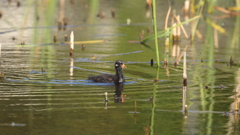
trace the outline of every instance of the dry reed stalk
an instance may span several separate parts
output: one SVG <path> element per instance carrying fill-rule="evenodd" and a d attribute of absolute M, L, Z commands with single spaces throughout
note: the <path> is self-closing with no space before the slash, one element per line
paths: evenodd
<path fill-rule="evenodd" d="M 54 34 L 53 41 L 55 44 L 57 42 L 57 38 L 56 34 Z"/>
<path fill-rule="evenodd" d="M 185 117 L 188 113 L 188 107 L 185 103 L 184 109 Z"/>
<path fill-rule="evenodd" d="M 194 17 L 196 13 L 194 12 L 196 12 L 195 9 L 195 0 L 191 0 L 190 5 L 190 17 Z"/>
<path fill-rule="evenodd" d="M 190 6 L 190 0 L 185 0 L 183 10 L 185 16 L 188 16 L 188 14 Z"/>
<path fill-rule="evenodd" d="M 215 48 L 219 48 L 219 45 L 218 40 L 219 42 L 218 35 L 218 31 L 215 27 L 213 31 L 213 36 Z"/>
<path fill-rule="evenodd" d="M 85 44 L 82 44 L 82 50 L 83 52 L 86 48 Z"/>
<path fill-rule="evenodd" d="M 60 11 L 59 22 L 63 22 L 62 21 L 64 17 L 64 12 L 65 0 L 61 0 L 60 3 Z"/>
<path fill-rule="evenodd" d="M 184 49 L 180 55 L 177 59 L 177 61 L 181 61 L 179 60 L 181 59 L 183 55 L 186 51 L 188 47 L 188 45 L 186 45 Z"/>
<path fill-rule="evenodd" d="M 198 39 L 202 40 L 203 39 L 203 35 L 201 33 L 197 28 L 196 30 L 196 34 L 198 38 Z"/>
<path fill-rule="evenodd" d="M 180 25 L 180 26 L 184 34 L 187 39 L 189 38 L 188 34 L 186 32 L 185 27 L 184 29 L 183 25 Z M 178 16 L 174 15 L 174 17 L 177 21 L 179 24 L 181 24 L 180 18 L 179 14 Z M 180 30 L 179 29 L 179 31 L 180 31 Z"/>
<path fill-rule="evenodd" d="M 165 54 L 168 54 L 169 52 L 169 38 L 168 36 L 165 40 Z"/>
<path fill-rule="evenodd" d="M 166 16 L 165 23 L 165 31 L 168 27 L 168 20 L 170 15 L 171 9 L 171 5 L 168 0 L 169 6 L 168 11 Z"/>
<path fill-rule="evenodd" d="M 138 112 L 137 111 L 137 104 L 135 100 L 134 105 L 134 113 Z"/>
<path fill-rule="evenodd" d="M 186 116 L 187 116 L 187 111 L 188 111 L 186 103 L 186 87 L 183 87 L 182 96 L 182 107 L 183 115 Z"/>
<path fill-rule="evenodd" d="M 176 25 L 176 23 L 173 23 L 172 27 L 174 27 L 173 30 L 172 34 L 173 32 L 172 36 L 173 34 L 173 42 L 176 42 L 180 40 L 180 31 L 179 27 L 175 27 Z"/>
<path fill-rule="evenodd" d="M 104 109 L 107 109 L 108 105 L 107 107 L 108 101 L 108 94 L 109 93 L 105 92 L 105 105 Z"/>
<path fill-rule="evenodd" d="M 186 67 L 187 69 L 186 64 L 186 52 L 184 52 L 183 67 L 183 98 L 182 109 L 184 112 L 186 117 L 187 113 L 187 111 L 186 98 L 187 84 L 187 71 Z"/>
<path fill-rule="evenodd" d="M 1 60 L 1 43 L 0 45 L 0 60 Z M 1 61 L 0 61 L 0 62 L 1 62 Z"/>
<path fill-rule="evenodd" d="M 175 58 L 176 61 L 178 57 L 179 57 L 180 53 L 180 42 L 173 41 L 172 50 L 172 57 Z"/>
<path fill-rule="evenodd" d="M 58 30 L 60 31 L 62 28 L 62 23 L 59 19 L 58 24 Z"/>
<path fill-rule="evenodd" d="M 105 94 L 105 101 L 108 101 L 108 93 L 107 92 L 103 93 Z"/>
<path fill-rule="evenodd" d="M 173 15 L 171 21 L 172 27 L 175 21 L 174 20 L 174 16 L 176 15 L 176 11 L 175 8 L 172 12 Z"/>
<path fill-rule="evenodd" d="M 235 92 L 235 97 L 234 95 L 235 99 L 235 110 L 238 111 L 239 109 L 239 104 L 238 99 L 237 92 Z"/>
<path fill-rule="evenodd" d="M 168 67 L 168 59 L 166 57 L 164 60 L 164 66 L 165 68 Z"/>
<path fill-rule="evenodd" d="M 70 40 L 70 56 L 73 56 L 74 52 L 74 35 L 73 31 L 71 31 Z"/>
<path fill-rule="evenodd" d="M 186 52 L 184 52 L 183 66 L 183 86 L 186 87 L 187 85 L 187 73 L 186 60 Z"/>
<path fill-rule="evenodd" d="M 236 12 L 233 12 L 221 7 L 216 6 L 214 7 L 217 11 L 218 10 L 224 13 L 237 16 L 240 15 L 240 13 Z"/>
<path fill-rule="evenodd" d="M 149 35 L 150 31 L 150 27 L 147 28 L 147 32 Z"/>
<path fill-rule="evenodd" d="M 174 57 L 174 59 L 177 55 L 177 47 L 176 42 L 173 42 L 172 49 L 172 57 Z"/>
<path fill-rule="evenodd" d="M 70 76 L 73 76 L 73 71 L 74 61 L 72 57 L 70 60 Z"/>
<path fill-rule="evenodd" d="M 64 39 L 65 42 L 67 42 L 68 38 L 68 36 L 69 35 L 65 34 Z"/>
<path fill-rule="evenodd" d="M 181 29 L 179 25 L 177 28 L 178 41 L 179 40 L 180 40 L 181 33 Z M 180 20 L 180 15 L 178 15 L 177 18 L 178 19 Z"/>

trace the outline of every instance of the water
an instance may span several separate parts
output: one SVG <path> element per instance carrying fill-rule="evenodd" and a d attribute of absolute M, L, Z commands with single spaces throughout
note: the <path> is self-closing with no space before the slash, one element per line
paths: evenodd
<path fill-rule="evenodd" d="M 216 31 L 201 19 L 199 26 L 199 30 L 203 36 L 202 40 L 196 37 L 194 46 L 183 36 L 179 46 L 181 54 L 187 44 L 187 67 L 188 83 L 186 101 L 188 112 L 182 111 L 182 79 L 183 73 L 182 59 L 177 67 L 173 66 L 176 59 L 172 54 L 173 46 L 166 50 L 164 38 L 159 38 L 159 49 L 161 65 L 158 69 L 156 63 L 151 68 L 150 59 L 156 61 L 154 41 L 146 42 L 152 49 L 146 47 L 138 43 L 141 30 L 145 31 L 144 37 L 150 36 L 154 32 L 146 33 L 148 27 L 152 28 L 151 17 L 147 17 L 148 13 L 145 8 L 145 1 L 109 1 L 105 0 L 97 1 L 75 1 L 73 5 L 66 0 L 64 13 L 68 20 L 67 30 L 58 30 L 57 22 L 62 11 L 59 6 L 54 6 L 54 0 L 48 3 L 25 0 L 21 1 L 21 5 L 18 9 L 13 1 L 9 6 L 7 1 L 1 2 L 1 9 L 3 16 L 0 21 L 1 63 L 1 71 L 5 74 L 5 78 L 0 78 L 0 133 L 5 135 L 22 134 L 83 134 L 87 135 L 98 134 L 116 134 L 120 135 L 125 134 L 204 134 L 239 134 L 239 112 L 234 112 L 239 95 L 239 58 L 238 23 L 239 17 L 232 17 L 218 20 L 216 24 L 223 25 L 228 33 L 222 34 Z M 88 76 L 106 73 L 114 74 L 114 64 L 117 59 L 123 60 L 127 67 L 124 71 L 126 82 L 122 85 L 116 85 L 109 83 L 94 83 L 87 80 Z M 69 35 L 72 30 L 75 35 L 75 41 L 98 41 L 94 43 L 85 43 L 84 50 L 81 43 L 75 45 L 74 58 L 69 57 L 69 47 L 64 41 L 64 34 Z M 167 2 L 158 2 L 158 31 L 163 30 L 166 13 L 168 9 Z M 175 1 L 173 6 L 183 18 L 182 7 L 184 1 Z M 102 19 L 96 17 L 97 12 L 103 12 L 106 16 Z M 216 11 L 214 15 L 207 15 L 212 18 L 223 14 Z M 164 58 L 168 58 L 169 63 L 167 68 L 163 63 Z M 111 18 L 111 9 L 115 9 L 115 18 Z M 57 35 L 57 43 L 53 43 L 53 34 Z M 230 66 L 229 61 L 231 56 L 235 63 Z M 190 34 L 190 25 L 185 25 L 186 30 Z M 233 3 L 227 2 L 226 6 L 234 6 Z M 155 83 L 153 79 L 159 76 L 159 80 Z M 131 24 L 127 26 L 127 19 L 131 20 Z M 35 20 L 38 13 L 39 21 Z M 19 45 L 24 41 L 26 45 Z M 13 36 L 17 40 L 12 40 Z"/>

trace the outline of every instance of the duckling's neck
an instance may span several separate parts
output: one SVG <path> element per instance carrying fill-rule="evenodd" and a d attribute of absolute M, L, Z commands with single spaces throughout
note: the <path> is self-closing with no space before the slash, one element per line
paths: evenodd
<path fill-rule="evenodd" d="M 124 82 L 124 78 L 123 71 L 122 69 L 116 69 L 116 75 L 117 79 L 116 77 L 116 82 L 119 83 Z"/>

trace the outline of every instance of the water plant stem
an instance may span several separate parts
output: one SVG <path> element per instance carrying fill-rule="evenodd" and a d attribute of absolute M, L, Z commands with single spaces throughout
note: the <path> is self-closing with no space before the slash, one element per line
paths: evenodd
<path fill-rule="evenodd" d="M 152 11 L 153 26 L 154 32 L 155 41 L 156 53 L 157 61 L 157 65 L 160 66 L 159 54 L 158 47 L 158 40 L 157 31 L 157 27 L 156 12 L 156 2 L 157 1 L 153 0 Z"/>
<path fill-rule="evenodd" d="M 199 19 L 197 19 L 194 23 L 192 29 L 192 38 L 191 39 L 193 43 L 194 39 L 196 31 L 198 25 Z M 197 15 L 200 16 L 202 15 L 203 8 L 205 3 L 206 2 L 202 0 L 198 3 L 202 3 L 199 5 L 201 5 L 198 9 Z"/>
<path fill-rule="evenodd" d="M 155 82 L 154 85 L 153 98 L 152 96 L 153 100 L 152 105 L 151 115 L 151 119 L 150 130 L 150 134 L 153 135 L 154 135 L 154 126 L 155 112 L 156 104 L 157 90 L 158 86 Z M 158 67 L 157 72 L 157 77 L 156 75 L 157 79 L 159 77 L 158 74 L 159 76 L 159 71 L 160 67 Z"/>

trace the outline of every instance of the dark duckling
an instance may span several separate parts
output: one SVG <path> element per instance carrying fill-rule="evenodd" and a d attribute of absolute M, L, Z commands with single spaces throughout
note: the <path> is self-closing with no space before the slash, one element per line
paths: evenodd
<path fill-rule="evenodd" d="M 114 66 L 115 66 L 116 73 L 115 75 L 105 74 L 98 75 L 96 76 L 92 76 L 87 79 L 90 80 L 91 80 L 95 82 L 104 83 L 121 83 L 125 82 L 123 71 L 123 68 L 128 68 L 124 65 L 123 61 L 119 60 L 116 61 Z"/>

